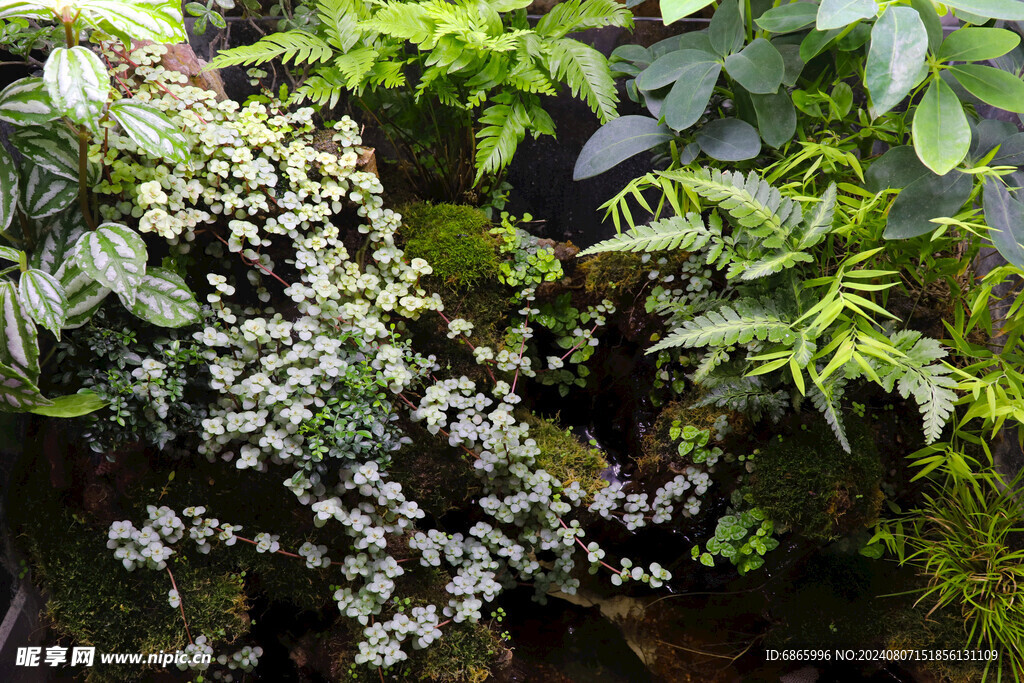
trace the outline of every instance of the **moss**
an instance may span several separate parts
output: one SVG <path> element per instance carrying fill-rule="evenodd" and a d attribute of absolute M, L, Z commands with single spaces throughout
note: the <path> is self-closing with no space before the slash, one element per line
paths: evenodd
<path fill-rule="evenodd" d="M 458 290 L 497 281 L 499 260 L 497 253 L 498 239 L 488 233 L 492 226 L 487 216 L 477 209 L 468 206 L 449 204 L 415 203 L 402 208 L 403 224 L 400 235 L 405 241 L 405 253 L 408 258 L 422 258 L 429 262 L 434 271 L 432 277 L 442 284 Z"/>
<path fill-rule="evenodd" d="M 405 423 L 402 430 L 414 441 L 395 454 L 392 464 L 388 471 L 391 478 L 402 485 L 407 497 L 415 501 L 428 513 L 436 519 L 469 499 L 478 487 L 470 457 L 461 450 L 450 446 L 445 438 L 439 435 L 432 435 L 418 423 Z"/>
<path fill-rule="evenodd" d="M 612 298 L 618 293 L 633 292 L 649 281 L 648 274 L 655 267 L 664 272 L 670 273 L 678 271 L 683 263 L 689 256 L 689 252 L 679 251 L 653 254 L 648 263 L 644 263 L 642 254 L 627 252 L 604 252 L 582 260 L 577 267 L 579 272 L 583 274 L 585 290 L 590 293 L 595 293 Z M 665 259 L 665 264 L 656 265 L 658 260 Z"/>
<path fill-rule="evenodd" d="M 507 650 L 498 636 L 489 628 L 481 624 L 465 624 L 450 625 L 445 631 L 444 637 L 428 648 L 421 664 L 419 679 L 447 683 L 478 683 L 488 679 L 497 659 Z"/>
<path fill-rule="evenodd" d="M 583 489 L 591 494 L 607 486 L 607 482 L 600 475 L 609 465 L 598 449 L 585 447 L 570 431 L 562 429 L 553 421 L 530 414 L 519 416 L 530 425 L 530 435 L 536 442 L 540 452 L 536 460 L 537 467 L 544 469 L 557 478 L 566 486 L 577 481 Z"/>
<path fill-rule="evenodd" d="M 858 420 L 847 420 L 847 430 L 852 452 L 847 454 L 838 443 L 828 426 L 817 415 L 813 422 L 788 436 L 774 438 L 756 458 L 756 468 L 751 479 L 751 492 L 754 501 L 776 523 L 790 525 L 812 539 L 828 540 L 870 525 L 876 520 L 883 498 L 880 486 L 883 470 L 877 448 L 865 424 Z"/>
<path fill-rule="evenodd" d="M 712 407 L 692 408 L 681 402 L 673 402 L 666 405 L 659 414 L 650 430 L 642 438 L 642 455 L 637 460 L 637 465 L 642 473 L 656 471 L 664 467 L 683 466 L 690 464 L 689 459 L 685 460 L 678 454 L 679 439 L 672 439 L 670 433 L 673 424 L 677 422 L 682 426 L 691 426 L 701 429 L 711 430 L 722 411 Z M 735 429 L 744 419 L 739 413 L 730 413 L 730 425 Z M 709 449 L 713 442 L 708 444 Z"/>

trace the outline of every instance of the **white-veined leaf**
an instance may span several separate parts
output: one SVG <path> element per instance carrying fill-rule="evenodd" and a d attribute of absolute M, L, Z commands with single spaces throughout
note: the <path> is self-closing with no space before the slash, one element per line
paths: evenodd
<path fill-rule="evenodd" d="M 0 92 L 0 120 L 17 125 L 44 124 L 60 116 L 53 108 L 47 88 L 41 77 L 26 77 L 13 82 Z"/>
<path fill-rule="evenodd" d="M 76 261 L 85 273 L 117 294 L 129 309 L 135 304 L 136 291 L 145 273 L 147 255 L 145 243 L 137 232 L 123 225 L 114 223 L 104 223 L 95 230 L 84 234 L 77 243 Z"/>
<path fill-rule="evenodd" d="M 189 163 L 189 145 L 184 135 L 163 113 L 151 106 L 128 100 L 119 100 L 110 106 L 110 114 L 122 127 L 131 139 L 148 154 L 179 163 Z"/>
<path fill-rule="evenodd" d="M 64 289 L 68 303 L 67 318 L 64 329 L 73 329 L 84 325 L 98 309 L 111 290 L 101 285 L 83 271 L 74 260 L 73 256 L 63 263 L 55 275 Z"/>
<path fill-rule="evenodd" d="M 83 18 L 92 25 L 105 30 L 122 39 L 148 40 L 160 43 L 182 43 L 187 42 L 180 2 L 173 0 L 153 0 L 149 2 L 142 0 L 76 0 L 74 7 L 83 10 Z"/>
<path fill-rule="evenodd" d="M 20 263 L 22 252 L 11 247 L 0 246 L 0 259 L 10 261 L 16 263 Z"/>
<path fill-rule="evenodd" d="M 86 226 L 81 213 L 76 206 L 48 221 L 48 225 L 42 225 L 36 234 L 41 236 L 41 242 L 28 260 L 30 266 L 54 275 L 58 273 L 62 265 L 73 257 L 72 252 L 75 243 L 86 230 Z"/>
<path fill-rule="evenodd" d="M 56 337 L 60 340 L 60 331 L 66 321 L 67 315 L 67 303 L 63 288 L 54 276 L 41 270 L 35 269 L 28 269 L 21 274 L 18 287 L 20 300 L 26 312 L 39 324 L 53 332 Z"/>
<path fill-rule="evenodd" d="M 37 331 L 35 325 L 21 305 L 15 284 L 9 281 L 1 281 L 0 286 L 0 337 L 0 363 L 10 366 L 24 375 L 32 382 L 36 381 L 39 375 Z"/>
<path fill-rule="evenodd" d="M 54 49 L 44 66 L 44 80 L 54 107 L 60 114 L 95 131 L 111 90 L 110 78 L 106 68 L 97 55 L 87 48 L 80 46 Z"/>
<path fill-rule="evenodd" d="M 17 167 L 7 150 L 0 146 L 0 232 L 7 230 L 15 214 L 18 195 L 19 180 Z"/>
<path fill-rule="evenodd" d="M 78 193 L 78 182 L 59 176 L 36 164 L 25 162 L 22 166 L 21 191 L 20 205 L 29 218 L 37 219 L 49 217 L 61 212 L 68 207 L 76 200 Z"/>
<path fill-rule="evenodd" d="M 0 363 L 0 412 L 23 412 L 32 408 L 48 406 L 53 403 L 44 397 L 43 397 L 35 383 L 16 368 Z"/>
<path fill-rule="evenodd" d="M 20 17 L 28 19 L 54 20 L 53 3 L 47 4 L 36 2 L 29 0 L 3 0 L 0 4 L 0 19 L 7 19 L 15 17 Z"/>
<path fill-rule="evenodd" d="M 57 175 L 77 182 L 78 172 L 78 140 L 65 125 L 58 123 L 50 126 L 20 126 L 15 128 L 10 137 L 12 143 L 27 159 Z"/>
<path fill-rule="evenodd" d="M 159 268 L 147 270 L 138 288 L 135 304 L 131 310 L 137 316 L 162 327 L 181 327 L 199 321 L 200 307 L 191 291 L 181 277 L 170 270 Z"/>

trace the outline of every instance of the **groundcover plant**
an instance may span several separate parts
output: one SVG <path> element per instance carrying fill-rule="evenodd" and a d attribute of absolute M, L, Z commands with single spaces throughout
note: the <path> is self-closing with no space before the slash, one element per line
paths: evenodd
<path fill-rule="evenodd" d="M 186 11 L 218 28 L 230 12 L 279 17 L 281 30 L 219 54 L 204 72 L 181 65 L 184 13 L 174 1 L 0 2 L 1 41 L 21 70 L 0 92 L 4 144 L 0 151 L 0 404 L 26 438 L 7 509 L 33 577 L 46 591 L 50 644 L 94 647 L 100 652 L 177 652 L 181 680 L 480 680 L 518 670 L 539 680 L 553 674 L 516 647 L 527 593 L 539 603 L 601 605 L 644 664 L 624 678 L 776 676 L 812 663 L 826 677 L 845 670 L 832 656 L 849 648 L 961 654 L 864 663 L 847 671 L 966 680 L 1024 678 L 1016 422 L 1024 412 L 1020 349 L 1024 160 L 1021 3 L 1006 0 L 861 2 L 663 1 L 665 24 L 704 9 L 711 22 L 647 46 L 625 42 L 607 58 L 571 32 L 633 25 L 626 7 L 603 0 L 569 0 L 532 19 L 524 2 L 334 2 L 190 5 Z M 547 100 L 562 84 L 602 124 L 578 155 L 576 178 L 594 177 L 645 151 L 651 171 L 610 192 L 605 208 L 617 235 L 580 248 L 530 234 L 533 216 L 504 213 L 506 170 L 527 133 L 555 135 Z M 256 94 L 239 103 L 210 87 L 211 68 L 246 65 Z M 102 665 L 69 669 L 84 678 L 140 680 L 161 669 Z M 811 645 L 815 657 L 766 662 L 765 654 Z M 365 124 L 391 143 L 375 155 L 363 144 Z M 294 87 L 271 85 L 268 65 Z"/>

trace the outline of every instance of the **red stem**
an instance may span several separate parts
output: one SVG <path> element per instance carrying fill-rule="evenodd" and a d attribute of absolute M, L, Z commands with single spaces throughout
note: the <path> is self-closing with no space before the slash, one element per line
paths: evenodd
<path fill-rule="evenodd" d="M 608 564 L 601 560 L 598 560 L 600 564 L 616 574 L 621 574 L 621 571 Z M 578 545 L 582 548 L 589 554 L 590 550 L 583 543 L 578 536 L 574 536 L 574 539 Z M 571 528 L 559 516 L 558 521 L 565 529 L 569 530 Z"/>
<path fill-rule="evenodd" d="M 167 566 L 166 569 L 172 583 L 172 587 L 178 595 L 180 611 L 189 642 L 194 645 L 194 642 L 191 636 L 183 605 L 183 600 L 180 591 L 178 591 L 174 577 L 169 566 Z"/>

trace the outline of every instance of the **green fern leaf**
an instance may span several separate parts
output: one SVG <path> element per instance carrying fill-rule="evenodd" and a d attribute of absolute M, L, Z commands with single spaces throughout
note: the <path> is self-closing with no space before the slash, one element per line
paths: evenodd
<path fill-rule="evenodd" d="M 300 103 L 307 101 L 322 107 L 335 107 L 344 89 L 343 74 L 336 68 L 322 68 L 306 79 L 295 92 L 296 101 Z"/>
<path fill-rule="evenodd" d="M 521 91 L 537 94 L 552 95 L 556 94 L 554 83 L 542 72 L 529 62 L 518 62 L 508 73 L 505 77 L 505 82 L 512 87 Z"/>
<path fill-rule="evenodd" d="M 833 381 L 828 381 L 822 386 L 813 386 L 809 392 L 810 397 L 817 410 L 822 413 L 827 423 L 833 432 L 845 452 L 850 453 L 851 449 L 846 433 L 840 406 L 840 402 L 843 392 L 843 380 L 837 379 Z"/>
<path fill-rule="evenodd" d="M 763 278 L 791 267 L 800 262 L 813 262 L 813 257 L 801 251 L 781 251 L 755 261 L 735 261 L 730 264 L 726 278 L 731 279 L 737 276 L 746 281 Z"/>
<path fill-rule="evenodd" d="M 371 18 L 366 4 L 357 0 L 318 0 L 316 7 L 323 31 L 331 45 L 343 53 L 347 53 L 363 38 L 364 32 L 359 26 L 359 22 Z"/>
<path fill-rule="evenodd" d="M 485 126 L 475 135 L 478 139 L 476 161 L 478 181 L 485 173 L 497 173 L 510 162 L 519 143 L 525 136 L 527 126 L 530 122 L 525 108 L 519 98 L 514 98 L 511 104 L 495 104 L 485 109 L 479 120 Z"/>
<path fill-rule="evenodd" d="M 802 211 L 796 202 L 786 197 L 752 171 L 745 178 L 742 173 L 703 168 L 694 171 L 682 170 L 660 173 L 663 177 L 676 181 L 693 190 L 698 194 L 718 204 L 734 218 L 739 225 L 749 229 L 747 234 L 760 240 L 762 248 L 771 249 L 781 248 L 794 229 L 802 221 Z"/>
<path fill-rule="evenodd" d="M 330 46 L 318 37 L 301 31 L 294 30 L 281 33 L 276 33 L 265 37 L 250 46 L 244 46 L 222 51 L 210 61 L 209 68 L 220 68 L 237 65 L 259 65 L 278 58 L 284 63 L 291 61 L 294 65 L 311 64 L 329 60 L 334 54 Z"/>
<path fill-rule="evenodd" d="M 377 33 L 409 41 L 416 44 L 436 41 L 435 23 L 431 18 L 428 6 L 433 3 L 387 2 L 380 5 L 371 19 L 359 23 L 359 27 L 364 30 L 368 29 Z"/>
<path fill-rule="evenodd" d="M 813 211 L 805 220 L 802 226 L 802 234 L 795 248 L 799 250 L 806 250 L 816 245 L 833 229 L 834 213 L 837 197 L 837 187 L 834 182 L 829 185 L 821 199 Z"/>
<path fill-rule="evenodd" d="M 553 78 L 568 85 L 574 97 L 581 95 L 603 124 L 617 116 L 616 108 L 617 98 L 615 86 L 605 57 L 592 47 L 568 38 L 561 38 L 551 43 L 549 49 L 548 68 Z"/>
<path fill-rule="evenodd" d="M 334 61 L 334 65 L 345 77 L 344 87 L 350 90 L 358 91 L 365 85 L 367 77 L 371 71 L 379 55 L 378 51 L 372 47 L 364 46 L 338 56 Z"/>
<path fill-rule="evenodd" d="M 632 13 L 623 5 L 613 0 L 568 0 L 554 5 L 552 9 L 539 20 L 535 29 L 538 34 L 551 38 L 561 38 L 570 33 L 607 26 L 629 27 L 633 25 Z"/>
<path fill-rule="evenodd" d="M 676 216 L 635 227 L 608 240 L 603 241 L 582 251 L 579 256 L 612 251 L 647 252 L 678 249 L 693 251 L 704 248 L 710 240 L 722 236 L 705 226 L 699 214 L 690 213 L 684 218 Z"/>
<path fill-rule="evenodd" d="M 678 347 L 691 348 L 709 346 L 717 347 L 748 343 L 754 340 L 782 343 L 794 343 L 796 338 L 791 329 L 791 323 L 783 318 L 773 307 L 754 300 L 747 299 L 736 302 L 687 321 L 647 351 L 648 355 L 664 349 Z"/>
<path fill-rule="evenodd" d="M 760 377 L 728 377 L 726 378 L 708 378 L 712 380 L 704 383 L 707 393 L 689 407 L 694 408 L 713 406 L 746 414 L 756 423 L 766 414 L 775 422 L 781 419 L 789 405 L 789 396 L 783 391 L 770 391 L 764 388 Z"/>

